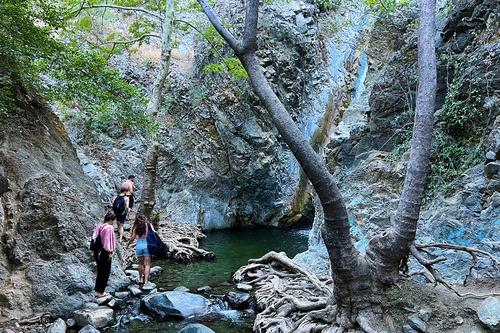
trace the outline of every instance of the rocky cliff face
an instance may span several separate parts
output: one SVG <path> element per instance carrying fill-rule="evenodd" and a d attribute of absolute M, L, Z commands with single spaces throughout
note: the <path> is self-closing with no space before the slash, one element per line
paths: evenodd
<path fill-rule="evenodd" d="M 491 65 L 498 57 L 498 4 L 485 0 L 452 3 L 441 9 L 438 18 L 441 29 L 437 36 L 440 59 L 438 69 L 441 80 L 439 84 L 432 169 L 434 173 L 443 153 L 463 149 L 466 155 L 445 155 L 449 162 L 445 171 L 452 172 L 472 160 L 478 163 L 463 173 L 456 174 L 452 184 L 438 186 L 422 212 L 416 242 L 445 242 L 465 246 L 474 246 L 495 253 L 498 249 L 495 240 L 499 236 L 498 170 L 496 158 L 498 151 L 498 92 L 500 88 L 497 71 Z M 390 30 L 374 28 L 367 54 L 376 54 L 378 58 L 370 59 L 365 92 L 346 112 L 340 122 L 339 129 L 329 146 L 327 161 L 332 172 L 336 174 L 344 198 L 348 208 L 352 232 L 358 248 L 363 250 L 373 234 L 390 225 L 397 205 L 404 176 L 407 144 L 412 125 L 416 77 L 416 35 L 410 30 Z M 310 236 L 310 250 L 296 259 L 304 263 L 313 263 L 316 270 L 326 272 L 328 268 L 327 254 L 319 236 L 321 225 L 317 224 Z M 469 256 L 447 252 L 447 256 L 453 258 L 442 264 L 441 270 L 449 280 L 464 281 L 470 262 Z M 386 34 L 396 34 L 391 47 L 381 50 L 380 31 Z M 473 274 L 481 273 L 491 264 L 483 260 Z M 485 169 L 485 154 L 492 158 Z M 431 187 L 440 180 L 431 177 Z M 479 160 L 470 159 L 477 153 Z M 400 47 L 394 48 L 399 39 Z M 470 129 L 478 130 L 475 135 Z M 455 66 L 457 58 L 460 66 Z"/>
<path fill-rule="evenodd" d="M 0 216 L 1 220 L 0 279 L 0 321 L 10 318 L 20 318 L 47 311 L 63 314 L 78 308 L 92 296 L 89 292 L 93 290 L 95 275 L 94 263 L 88 245 L 90 235 L 94 225 L 100 222 L 104 213 L 96 190 L 89 178 L 85 175 L 63 125 L 45 104 L 27 92 L 19 90 L 17 94 L 19 110 L 13 110 L 9 116 L 1 120 L 0 145 Z M 112 284 L 116 287 L 125 276 L 115 261 Z"/>

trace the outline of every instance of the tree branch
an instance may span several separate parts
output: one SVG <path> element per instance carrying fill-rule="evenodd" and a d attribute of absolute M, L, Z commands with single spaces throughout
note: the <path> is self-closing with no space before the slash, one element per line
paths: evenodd
<path fill-rule="evenodd" d="M 140 7 L 129 7 L 114 5 L 107 4 L 105 5 L 94 5 L 82 6 L 78 11 L 74 12 L 76 16 L 84 9 L 106 8 L 110 8 L 120 10 L 132 11 L 144 13 L 161 21 L 163 20 L 161 16 L 155 13 Z"/>
<path fill-rule="evenodd" d="M 156 34 L 144 34 L 139 37 L 135 39 L 127 40 L 108 41 L 105 43 L 110 44 L 132 44 L 141 41 L 146 38 L 151 37 L 160 38 L 162 37 Z"/>
<path fill-rule="evenodd" d="M 197 0 L 200 5 L 211 23 L 217 31 L 234 51 L 238 55 L 242 54 L 243 50 L 241 46 L 239 41 L 224 27 L 222 23 L 205 0 Z"/>
<path fill-rule="evenodd" d="M 256 51 L 257 47 L 257 38 L 258 14 L 259 0 L 247 0 L 246 12 L 245 21 L 245 25 L 243 37 L 243 52 L 252 52 Z"/>

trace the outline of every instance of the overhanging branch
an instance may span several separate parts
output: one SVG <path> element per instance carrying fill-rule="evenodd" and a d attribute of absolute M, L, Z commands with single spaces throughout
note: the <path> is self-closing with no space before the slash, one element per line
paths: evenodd
<path fill-rule="evenodd" d="M 156 34 L 144 34 L 139 37 L 134 39 L 128 40 L 124 40 L 108 41 L 105 43 L 110 44 L 132 44 L 143 40 L 146 38 L 150 37 L 159 38 L 159 39 L 162 37 Z"/>
<path fill-rule="evenodd" d="M 104 5 L 92 5 L 82 6 L 78 11 L 74 12 L 76 16 L 77 15 L 81 12 L 81 10 L 87 9 L 106 8 L 110 8 L 120 10 L 122 10 L 140 12 L 155 18 L 160 21 L 162 21 L 163 20 L 161 16 L 155 13 L 143 8 L 139 7 L 130 7 L 114 5 L 106 4 L 102 4 Z"/>
<path fill-rule="evenodd" d="M 234 51 L 238 55 L 242 53 L 242 48 L 240 44 L 236 38 L 224 27 L 222 23 L 205 0 L 197 0 L 200 5 L 211 23 L 217 31 Z"/>

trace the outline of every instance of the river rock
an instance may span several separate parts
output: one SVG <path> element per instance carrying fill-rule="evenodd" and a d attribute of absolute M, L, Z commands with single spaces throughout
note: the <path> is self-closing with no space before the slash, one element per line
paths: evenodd
<path fill-rule="evenodd" d="M 189 288 L 182 286 L 178 286 L 180 287 L 177 287 L 173 290 L 175 291 L 188 292 L 190 291 Z"/>
<path fill-rule="evenodd" d="M 419 310 L 418 314 L 419 318 L 423 320 L 425 322 L 427 322 L 430 318 L 432 314 L 432 310 L 429 308 L 423 308 Z"/>
<path fill-rule="evenodd" d="M 209 313 L 209 309 L 210 301 L 202 296 L 185 292 L 173 291 L 166 291 L 168 292 L 156 293 L 144 297 L 141 301 L 141 308 L 149 314 L 160 319 L 165 319 L 168 317 L 176 317 L 185 318 L 192 317 L 199 318 Z"/>
<path fill-rule="evenodd" d="M 500 297 L 489 297 L 481 303 L 478 308 L 477 311 L 478 316 L 481 322 L 488 327 L 495 333 L 500 333 Z"/>
<path fill-rule="evenodd" d="M 128 288 L 129 290 L 133 296 L 137 296 L 143 293 L 142 292 L 142 291 L 138 285 L 132 285 L 128 286 Z"/>
<path fill-rule="evenodd" d="M 414 329 L 410 326 L 408 324 L 404 324 L 406 325 L 403 325 L 402 329 L 403 333 L 418 333 L 420 332 Z"/>
<path fill-rule="evenodd" d="M 81 330 L 77 332 L 79 333 L 99 333 L 99 331 L 91 325 L 89 325 L 91 324 L 87 325 L 81 329 Z"/>
<path fill-rule="evenodd" d="M 163 268 L 159 266 L 155 266 L 150 269 L 150 276 L 155 276 L 161 274 L 163 270 Z"/>
<path fill-rule="evenodd" d="M 75 326 L 76 326 L 76 322 L 74 318 L 68 318 L 66 321 L 66 323 L 67 327 L 71 328 Z"/>
<path fill-rule="evenodd" d="M 64 320 L 60 318 L 58 318 L 55 322 L 51 324 L 47 331 L 47 333 L 65 333 L 67 328 L 66 324 Z"/>
<path fill-rule="evenodd" d="M 212 290 L 213 289 L 209 286 L 204 286 L 197 288 L 197 292 L 202 293 L 206 293 Z"/>
<path fill-rule="evenodd" d="M 122 291 L 124 292 L 115 292 L 114 295 L 116 298 L 123 299 L 127 298 L 129 296 L 130 292 L 126 291 Z"/>
<path fill-rule="evenodd" d="M 153 282 L 148 281 L 148 283 L 144 284 L 141 289 L 144 291 L 148 291 L 149 292 L 155 289 L 156 288 L 156 284 L 152 283 Z"/>
<path fill-rule="evenodd" d="M 116 310 L 119 309 L 123 309 L 127 306 L 125 301 L 121 299 L 113 298 L 108 302 L 107 306 L 111 307 L 111 308 Z"/>
<path fill-rule="evenodd" d="M 99 305 L 103 305 L 109 302 L 112 298 L 112 296 L 111 295 L 107 295 L 105 296 L 96 298 L 96 303 Z"/>
<path fill-rule="evenodd" d="M 178 333 L 215 333 L 213 330 L 204 325 L 200 324 L 189 324 L 179 331 Z"/>
<path fill-rule="evenodd" d="M 247 309 L 250 303 L 251 297 L 249 294 L 243 293 L 233 292 L 229 292 L 225 297 L 226 301 L 228 302 L 230 306 L 236 309 Z"/>
<path fill-rule="evenodd" d="M 97 328 L 105 327 L 109 325 L 113 322 L 114 318 L 114 312 L 112 308 L 101 306 L 95 309 L 88 309 L 78 310 L 74 312 L 74 318 L 77 324 L 81 327 L 85 326 L 89 324 Z"/>
<path fill-rule="evenodd" d="M 243 291 L 244 291 L 248 292 L 252 290 L 254 288 L 251 285 L 242 283 L 238 283 L 236 286 L 236 289 Z"/>

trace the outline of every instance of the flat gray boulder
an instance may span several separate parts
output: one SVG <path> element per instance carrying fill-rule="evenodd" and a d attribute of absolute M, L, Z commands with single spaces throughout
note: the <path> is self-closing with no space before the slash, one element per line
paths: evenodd
<path fill-rule="evenodd" d="M 216 333 L 211 329 L 209 328 L 204 325 L 200 324 L 189 324 L 178 332 L 179 333 Z"/>
<path fill-rule="evenodd" d="M 141 308 L 147 313 L 159 319 L 165 319 L 169 317 L 188 318 L 200 318 L 209 313 L 210 301 L 203 296 L 180 291 L 167 291 L 165 292 L 151 294 L 145 297 L 141 301 Z"/>
<path fill-rule="evenodd" d="M 83 327 L 90 324 L 92 326 L 96 328 L 102 328 L 107 326 L 113 323 L 114 317 L 114 310 L 106 306 L 101 306 L 94 309 L 86 309 L 78 310 L 74 312 L 74 318 L 78 326 Z"/>
<path fill-rule="evenodd" d="M 478 317 L 482 323 L 488 327 L 495 333 L 500 333 L 500 297 L 489 297 L 483 301 L 479 306 L 477 310 Z"/>

